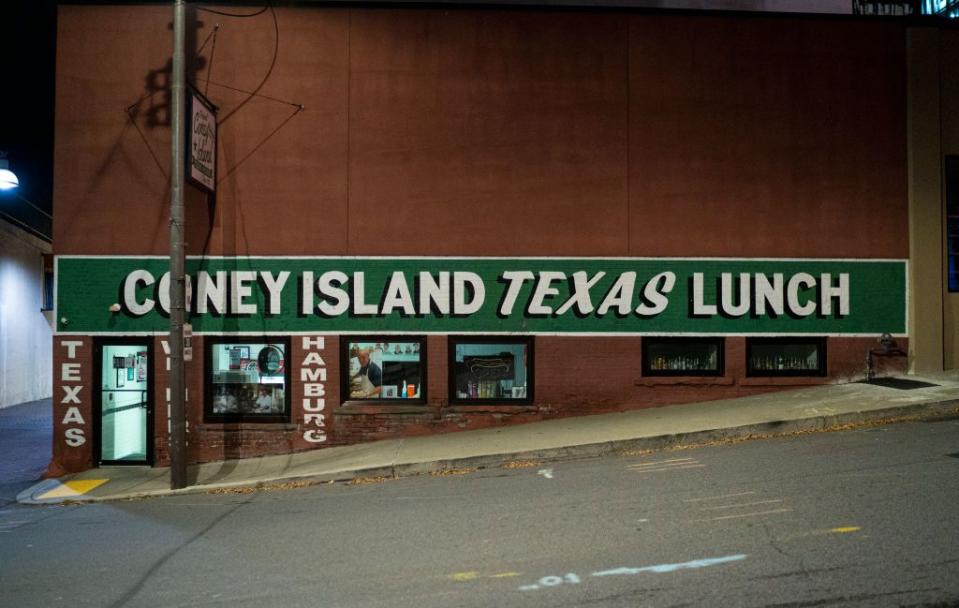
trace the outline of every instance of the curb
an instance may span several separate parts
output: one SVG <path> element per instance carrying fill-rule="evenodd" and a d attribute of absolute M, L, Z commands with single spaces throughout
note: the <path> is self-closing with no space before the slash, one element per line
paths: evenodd
<path fill-rule="evenodd" d="M 621 454 L 625 452 L 655 452 L 677 447 L 703 447 L 716 443 L 767 439 L 805 433 L 841 430 L 848 426 L 863 426 L 871 424 L 888 424 L 911 421 L 959 418 L 959 398 L 944 401 L 900 406 L 862 412 L 853 412 L 791 420 L 775 421 L 723 428 L 561 447 L 554 448 L 468 457 L 417 463 L 402 463 L 387 467 L 355 471 L 364 474 L 400 477 L 426 474 L 456 468 L 494 468 L 514 460 L 531 460 L 558 461 L 590 458 Z"/>
<path fill-rule="evenodd" d="M 765 439 L 805 433 L 845 430 L 845 427 L 924 420 L 959 418 L 959 398 L 941 401 L 897 406 L 889 408 L 788 420 L 778 420 L 732 427 L 609 441 L 542 449 L 445 459 L 433 461 L 401 463 L 317 474 L 280 477 L 257 481 L 242 481 L 192 486 L 176 490 L 153 490 L 102 496 L 81 496 L 69 499 L 34 499 L 35 495 L 43 493 L 58 483 L 54 480 L 45 480 L 19 493 L 16 501 L 21 504 L 36 505 L 96 503 L 206 493 L 217 490 L 249 489 L 253 491 L 281 484 L 300 483 L 307 485 L 336 482 L 346 482 L 357 479 L 379 477 L 395 479 L 458 469 L 480 469 L 495 468 L 516 460 L 559 461 L 592 458 L 631 452 L 649 453 L 677 447 L 698 447 L 717 443 Z"/>

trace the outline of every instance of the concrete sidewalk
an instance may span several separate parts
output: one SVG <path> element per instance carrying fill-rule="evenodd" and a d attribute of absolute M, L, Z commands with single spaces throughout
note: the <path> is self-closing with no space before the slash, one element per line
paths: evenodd
<path fill-rule="evenodd" d="M 959 372 L 928 376 L 909 376 L 908 380 L 933 384 L 907 390 L 863 383 L 821 386 L 734 399 L 681 405 L 610 414 L 567 418 L 501 428 L 375 442 L 292 454 L 203 464 L 189 467 L 190 488 L 171 492 L 168 468 L 126 467 L 99 468 L 40 483 L 22 492 L 16 499 L 24 504 L 44 504 L 71 501 L 87 502 L 201 492 L 224 488 L 251 487 L 290 482 L 318 482 L 380 476 L 403 476 L 458 468 L 499 466 L 513 460 L 544 460 L 596 456 L 627 450 L 653 450 L 673 446 L 756 436 L 820 430 L 839 425 L 856 424 L 902 417 L 933 417 L 959 415 Z"/>

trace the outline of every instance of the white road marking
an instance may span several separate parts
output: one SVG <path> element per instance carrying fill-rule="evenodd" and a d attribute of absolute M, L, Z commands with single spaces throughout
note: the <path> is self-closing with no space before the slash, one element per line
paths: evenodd
<path fill-rule="evenodd" d="M 718 500 L 722 499 L 756 494 L 754 491 L 746 491 L 748 492 L 743 492 L 723 495 L 710 497 L 705 497 L 689 499 L 684 499 L 683 502 L 698 502 L 714 500 Z"/>
<path fill-rule="evenodd" d="M 708 507 L 703 507 L 699 510 L 716 510 L 734 508 L 738 508 L 758 505 L 780 503 L 784 501 L 781 499 L 776 499 L 770 500 L 757 501 L 746 503 Z"/>
<path fill-rule="evenodd" d="M 748 557 L 744 554 L 733 555 L 716 558 L 709 558 L 680 563 L 669 563 L 637 568 L 633 568 L 623 567 L 604 571 L 594 572 L 592 576 L 634 575 L 645 572 L 662 573 L 667 573 L 685 569 L 695 569 L 729 562 L 742 560 Z"/>
<path fill-rule="evenodd" d="M 634 469 L 644 467 L 664 465 L 675 466 L 669 463 L 677 463 L 686 461 L 686 462 L 695 460 L 692 458 L 683 458 L 679 459 L 674 459 L 650 462 L 638 463 L 632 464 L 627 466 L 627 468 Z"/>
<path fill-rule="evenodd" d="M 701 464 L 687 464 L 689 465 L 684 465 L 668 467 L 653 468 L 647 469 L 634 469 L 633 472 L 640 473 L 660 472 L 667 471 L 671 471 L 688 469 L 699 468 L 703 468 L 707 465 Z"/>
<path fill-rule="evenodd" d="M 632 568 L 628 567 L 620 567 L 607 570 L 597 571 L 589 575 L 593 577 L 602 577 L 622 575 L 634 575 L 644 573 L 653 573 L 658 574 L 674 572 L 680 570 L 702 568 L 725 563 L 743 560 L 748 556 L 744 554 L 737 554 L 714 558 L 709 558 L 677 563 L 667 563 L 650 566 Z M 575 573 L 568 573 L 562 576 L 551 575 L 540 578 L 537 583 L 524 585 L 517 588 L 521 591 L 531 591 L 568 584 L 578 584 L 582 582 L 581 577 Z"/>
<path fill-rule="evenodd" d="M 742 514 L 720 516 L 709 518 L 689 520 L 692 522 L 702 522 L 724 520 L 728 519 L 748 517 L 782 513 L 792 511 L 788 508 L 779 509 Z"/>
<path fill-rule="evenodd" d="M 546 469 L 540 469 L 537 473 L 547 479 L 553 479 L 553 471 L 550 467 Z"/>

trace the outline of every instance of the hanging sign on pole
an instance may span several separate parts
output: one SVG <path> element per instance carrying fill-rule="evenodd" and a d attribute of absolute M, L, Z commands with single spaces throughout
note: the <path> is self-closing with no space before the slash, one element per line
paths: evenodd
<path fill-rule="evenodd" d="M 187 131 L 187 174 L 192 182 L 210 192 L 215 192 L 216 180 L 216 161 L 217 139 L 216 107 L 209 100 L 193 87 L 188 87 L 188 107 L 190 114 L 190 120 Z"/>

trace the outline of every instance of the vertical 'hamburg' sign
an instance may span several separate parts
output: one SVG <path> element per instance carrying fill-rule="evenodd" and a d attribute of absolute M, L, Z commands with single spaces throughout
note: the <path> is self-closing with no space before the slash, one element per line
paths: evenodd
<path fill-rule="evenodd" d="M 187 175 L 198 185 L 211 192 L 215 192 L 216 178 L 216 155 L 217 141 L 216 107 L 200 93 L 191 87 L 189 93 L 191 118 L 187 135 L 188 161 Z"/>

